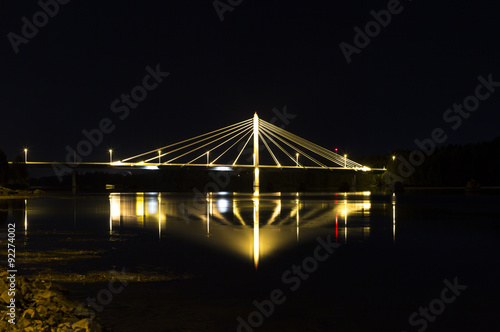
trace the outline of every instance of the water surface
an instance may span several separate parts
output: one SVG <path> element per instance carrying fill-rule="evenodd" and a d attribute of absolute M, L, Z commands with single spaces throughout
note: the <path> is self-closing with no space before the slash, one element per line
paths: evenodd
<path fill-rule="evenodd" d="M 444 279 L 457 278 L 469 288 L 428 326 L 427 330 L 466 330 L 489 327 L 498 321 L 490 303 L 500 294 L 496 281 L 499 274 L 498 193 L 491 192 L 469 195 L 461 191 L 409 191 L 401 195 L 368 192 L 307 194 L 301 193 L 270 193 L 256 197 L 250 194 L 216 193 L 201 195 L 150 192 L 114 193 L 103 195 L 50 196 L 23 200 L 0 200 L 0 218 L 16 224 L 20 274 L 40 276 L 69 284 L 72 298 L 79 301 L 96 294 L 110 277 L 107 270 L 128 271 L 131 284 L 98 314 L 106 325 L 121 331 L 137 329 L 137 305 L 148 319 L 140 321 L 151 331 L 187 328 L 195 330 L 234 331 L 238 325 L 237 317 L 247 318 L 256 308 L 253 302 L 268 299 L 273 289 L 283 290 L 287 300 L 259 326 L 259 330 L 363 331 L 377 329 L 415 331 L 421 325 L 411 324 L 409 316 L 440 295 Z M 340 245 L 328 259 L 310 266 L 319 239 Z M 295 291 L 283 280 L 283 274 L 305 264 L 309 271 Z"/>

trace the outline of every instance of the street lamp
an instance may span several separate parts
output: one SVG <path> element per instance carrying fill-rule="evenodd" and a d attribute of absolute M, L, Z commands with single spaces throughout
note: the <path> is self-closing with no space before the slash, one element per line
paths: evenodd
<path fill-rule="evenodd" d="M 393 162 L 395 160 L 396 156 L 394 154 L 392 157 Z"/>
<path fill-rule="evenodd" d="M 27 155 L 28 149 L 26 148 L 24 148 L 25 158 L 25 163 L 27 163 Z"/>
<path fill-rule="evenodd" d="M 298 161 L 299 155 L 299 153 L 296 153 L 296 160 L 297 168 L 299 165 Z"/>
<path fill-rule="evenodd" d="M 344 168 L 346 168 L 346 164 L 347 154 L 344 154 L 344 165 L 345 163 Z"/>
<path fill-rule="evenodd" d="M 110 165 L 112 162 L 112 154 L 113 150 L 111 149 L 109 149 L 110 159 Z"/>

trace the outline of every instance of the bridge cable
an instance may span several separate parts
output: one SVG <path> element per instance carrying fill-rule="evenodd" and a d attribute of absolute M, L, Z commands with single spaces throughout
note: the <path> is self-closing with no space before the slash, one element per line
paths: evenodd
<path fill-rule="evenodd" d="M 176 145 L 191 141 L 192 140 L 224 130 L 228 128 L 230 128 L 246 123 L 251 123 L 253 119 L 248 119 L 222 128 L 194 137 L 181 141 L 156 149 L 146 152 L 130 157 L 120 160 L 123 162 L 140 157 L 144 156 L 145 155 L 157 152 L 161 150 L 167 149 Z"/>
<path fill-rule="evenodd" d="M 232 145 L 228 148 L 230 149 L 233 146 L 238 142 L 244 137 L 252 130 L 250 125 L 250 128 L 244 128 L 242 129 L 237 133 L 228 139 L 216 146 L 208 150 L 208 152 L 210 152 L 225 144 L 229 141 L 233 140 L 234 139 L 243 133 L 244 133 L 244 135 Z M 203 154 L 188 162 L 186 165 L 190 164 L 194 161 L 204 156 L 207 153 L 203 153 Z M 225 153 L 228 149 L 225 151 L 211 162 L 210 165 L 211 165 Z"/>
<path fill-rule="evenodd" d="M 192 153 L 192 152 L 211 144 L 219 140 L 232 134 L 234 133 L 232 132 L 230 132 L 218 138 L 213 141 L 206 143 L 196 148 L 182 154 L 166 162 L 169 163 L 171 163 L 170 162 L 186 155 Z M 192 145 L 198 143 L 199 143 L 207 139 L 209 139 L 207 138 L 202 140 L 201 140 L 198 142 L 192 143 L 185 146 L 181 148 L 176 149 L 173 151 L 171 152 L 174 152 Z M 210 138 L 214 138 L 212 137 L 222 134 L 220 133 L 216 135 L 212 135 Z M 227 131 L 226 129 L 225 133 Z"/>

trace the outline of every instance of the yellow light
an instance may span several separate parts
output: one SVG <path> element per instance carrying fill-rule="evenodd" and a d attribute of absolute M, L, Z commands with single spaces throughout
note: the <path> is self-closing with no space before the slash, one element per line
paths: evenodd
<path fill-rule="evenodd" d="M 395 205 L 395 201 L 394 198 L 392 203 L 393 211 L 393 242 L 395 245 L 396 229 L 396 214 Z"/>
<path fill-rule="evenodd" d="M 392 158 L 393 162 L 395 160 L 396 156 L 393 155 Z"/>
<path fill-rule="evenodd" d="M 344 200 L 344 208 L 345 226 L 344 228 L 345 238 L 344 240 L 346 244 L 347 242 L 347 231 L 348 233 L 347 224 L 347 200 Z"/>
<path fill-rule="evenodd" d="M 120 200 L 120 196 L 116 194 L 112 193 L 110 195 L 110 213 L 112 220 L 119 220 L 120 218 L 121 213 Z"/>
<path fill-rule="evenodd" d="M 159 193 L 158 196 L 158 226 L 159 238 L 161 241 L 161 223 L 162 219 L 161 206 L 161 193 Z"/>
<path fill-rule="evenodd" d="M 136 215 L 138 218 L 139 219 L 143 221 L 144 213 L 144 193 L 137 193 L 136 196 Z"/>
<path fill-rule="evenodd" d="M 259 196 L 259 169 L 257 166 L 254 171 L 254 196 Z"/>
<path fill-rule="evenodd" d="M 254 264 L 256 269 L 257 269 L 259 261 L 260 252 L 259 225 L 259 201 L 256 199 L 254 199 L 254 213 L 253 217 L 254 221 L 254 226 L 253 230 L 254 230 L 253 238 L 254 242 L 253 251 Z"/>
<path fill-rule="evenodd" d="M 24 220 L 24 225 L 25 235 L 27 234 L 28 224 L 28 214 L 27 199 L 25 199 L 25 203 Z"/>
<path fill-rule="evenodd" d="M 296 226 L 297 238 L 297 242 L 299 242 L 299 216 L 300 210 L 299 201 L 300 200 L 296 199 Z"/>

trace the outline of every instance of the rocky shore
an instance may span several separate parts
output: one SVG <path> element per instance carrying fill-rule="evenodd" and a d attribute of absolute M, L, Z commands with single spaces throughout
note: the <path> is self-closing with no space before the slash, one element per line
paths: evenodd
<path fill-rule="evenodd" d="M 38 278 L 27 278 L 19 276 L 12 277 L 7 271 L 0 273 L 0 301 L 2 305 L 0 327 L 0 331 L 26 332 L 33 331 L 68 332 L 72 331 L 79 332 L 95 332 L 108 331 L 94 320 L 94 316 L 91 311 L 87 310 L 77 303 L 68 300 L 65 295 L 65 290 L 61 287 L 51 282 L 48 282 Z M 15 292 L 15 301 L 13 306 L 11 303 L 11 299 Z"/>
<path fill-rule="evenodd" d="M 43 191 L 38 189 L 34 190 L 18 190 L 0 186 L 0 196 L 27 196 L 38 195 L 42 195 L 47 194 Z"/>

